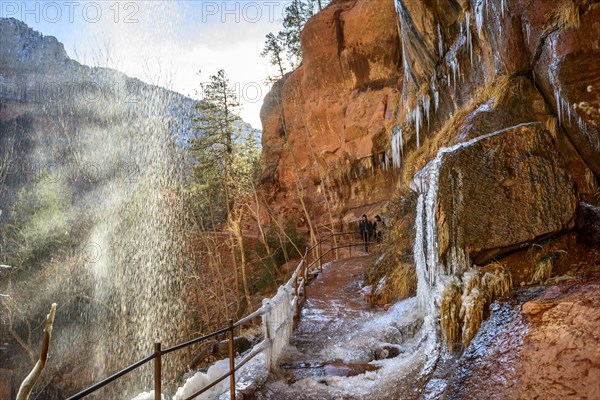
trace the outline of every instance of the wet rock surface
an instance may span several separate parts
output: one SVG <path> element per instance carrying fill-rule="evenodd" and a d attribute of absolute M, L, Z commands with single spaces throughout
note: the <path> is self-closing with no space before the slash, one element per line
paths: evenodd
<path fill-rule="evenodd" d="M 263 386 L 254 391 L 249 398 L 256 399 L 290 400 L 303 399 L 321 400 L 332 399 L 417 399 L 420 392 L 419 385 L 414 385 L 422 359 L 403 370 L 385 370 L 385 363 L 395 359 L 401 366 L 404 355 L 411 357 L 420 346 L 418 340 L 416 344 L 409 344 L 419 333 L 423 320 L 416 318 L 404 322 L 391 320 L 383 326 L 381 332 L 364 332 L 366 322 L 378 318 L 385 318 L 386 313 L 382 308 L 372 307 L 361 297 L 360 288 L 363 270 L 374 261 L 374 256 L 362 256 L 338 261 L 326 266 L 324 272 L 308 285 L 308 297 L 291 341 L 292 347 L 280 358 L 278 376 L 272 375 Z M 395 379 L 387 374 L 395 374 L 396 378 L 411 375 L 412 379 Z M 374 340 L 372 334 L 379 335 L 381 342 Z M 350 379 L 362 379 L 362 381 L 350 381 Z"/>
<path fill-rule="evenodd" d="M 598 399 L 600 394 L 600 276 L 597 272 L 581 276 L 577 281 L 544 287 L 533 287 L 520 290 L 513 297 L 494 303 L 490 318 L 482 326 L 479 332 L 458 363 L 447 392 L 447 399 Z"/>
<path fill-rule="evenodd" d="M 534 241 L 541 237 L 556 234 L 573 226 L 577 202 L 573 181 L 565 169 L 565 162 L 555 147 L 548 131 L 542 126 L 534 124 L 513 128 L 453 152 L 444 158 L 440 173 L 439 189 L 438 238 L 440 254 L 444 254 L 453 246 L 461 247 L 476 264 L 481 265 L 504 252 Z"/>
<path fill-rule="evenodd" d="M 557 117 L 582 156 L 596 175 L 600 175 L 600 46 L 598 39 L 600 32 L 600 5 L 593 1 L 561 1 L 559 2 L 531 2 L 524 8 L 522 17 L 523 23 L 531 33 L 532 37 L 527 48 L 531 57 L 537 83 L 545 96 L 552 105 Z"/>

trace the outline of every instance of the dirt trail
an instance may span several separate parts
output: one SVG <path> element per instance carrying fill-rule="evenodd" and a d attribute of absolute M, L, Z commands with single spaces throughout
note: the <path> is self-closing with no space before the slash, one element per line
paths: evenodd
<path fill-rule="evenodd" d="M 372 307 L 365 301 L 360 292 L 363 272 L 374 260 L 374 256 L 362 256 L 335 261 L 325 267 L 323 273 L 307 286 L 307 299 L 304 305 L 291 342 L 300 351 L 309 355 L 321 349 L 324 342 L 335 341 L 341 331 L 345 331 L 369 314 L 381 312 L 380 308 Z"/>
<path fill-rule="evenodd" d="M 294 348 L 280 359 L 281 376 L 271 376 L 268 383 L 253 394 L 253 399 L 275 399 L 280 400 L 295 399 L 330 399 L 325 386 L 323 391 L 316 398 L 314 391 L 310 394 L 298 392 L 298 388 L 290 385 L 301 379 L 310 376 L 353 376 L 364 372 L 372 366 L 365 364 L 344 364 L 321 351 L 336 344 L 343 335 L 362 326 L 367 319 L 384 312 L 382 308 L 369 306 L 360 293 L 363 272 L 374 261 L 375 256 L 369 255 L 335 261 L 325 266 L 323 272 L 307 286 L 307 299 L 302 309 L 301 316 L 294 331 L 291 343 Z"/>

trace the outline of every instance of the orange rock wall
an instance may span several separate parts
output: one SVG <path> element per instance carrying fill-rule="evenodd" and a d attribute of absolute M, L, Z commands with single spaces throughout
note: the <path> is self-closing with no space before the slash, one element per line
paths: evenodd
<path fill-rule="evenodd" d="M 263 164 L 262 189 L 272 207 L 286 218 L 294 218 L 300 212 L 299 195 L 305 198 L 315 219 L 319 220 L 330 211 L 338 218 L 353 210 L 377 209 L 393 196 L 396 186 L 405 184 L 441 147 L 526 122 L 542 122 L 547 124 L 582 197 L 592 195 L 600 169 L 600 140 L 598 126 L 600 111 L 600 47 L 597 34 L 600 5 L 588 0 L 547 2 L 543 1 L 489 0 L 470 1 L 337 0 L 308 21 L 302 33 L 303 64 L 276 84 L 260 112 L 263 125 Z M 402 169 L 384 172 L 383 161 L 389 161 L 390 140 L 396 126 L 401 127 L 403 140 Z"/>

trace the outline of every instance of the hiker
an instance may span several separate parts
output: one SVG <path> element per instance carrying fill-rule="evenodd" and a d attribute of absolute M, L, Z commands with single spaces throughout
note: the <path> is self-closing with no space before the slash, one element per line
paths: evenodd
<path fill-rule="evenodd" d="M 373 224 L 368 219 L 367 217 L 364 213 L 359 223 L 359 231 L 362 238 L 364 242 L 365 248 L 365 252 L 369 253 L 368 252 L 368 246 L 371 236 L 373 232 Z"/>
<path fill-rule="evenodd" d="M 383 221 L 379 215 L 375 215 L 375 220 L 373 225 L 373 229 L 375 233 L 376 243 L 381 243 L 382 238 L 384 230 L 385 230 L 386 226 L 385 222 Z"/>

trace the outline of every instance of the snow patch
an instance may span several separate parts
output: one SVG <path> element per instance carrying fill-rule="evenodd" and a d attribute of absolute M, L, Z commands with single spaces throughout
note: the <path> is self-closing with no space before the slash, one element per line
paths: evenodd
<path fill-rule="evenodd" d="M 193 376 L 187 379 L 183 387 L 179 388 L 172 400 L 184 400 L 196 392 L 207 386 L 229 372 L 229 358 L 215 362 L 205 373 L 199 371 Z M 216 398 L 221 394 L 229 389 L 229 379 L 226 378 L 207 391 L 195 398 L 199 400 L 208 400 Z M 144 399 L 136 399 L 139 400 L 146 400 Z"/>
<path fill-rule="evenodd" d="M 154 390 L 153 390 L 149 392 L 145 392 L 141 393 L 131 400 L 154 400 L 155 398 L 155 394 Z M 165 399 L 164 395 L 161 394 L 161 399 Z"/>

